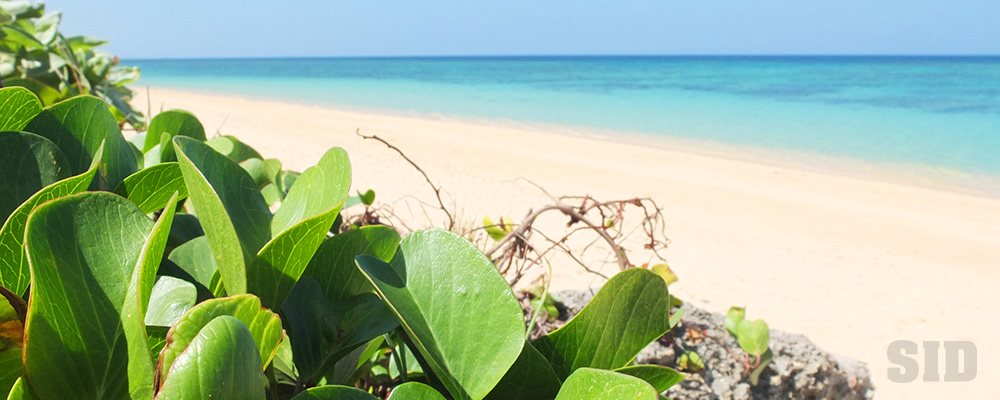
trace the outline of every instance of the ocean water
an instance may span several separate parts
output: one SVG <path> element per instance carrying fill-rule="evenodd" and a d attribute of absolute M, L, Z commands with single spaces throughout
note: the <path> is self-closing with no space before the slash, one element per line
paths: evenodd
<path fill-rule="evenodd" d="M 505 123 L 555 125 L 572 134 L 599 135 L 609 140 L 629 140 L 664 146 L 681 146 L 711 153 L 898 180 L 1000 197 L 1000 57 L 642 57 L 525 57 L 124 60 L 143 69 L 139 84 L 232 94 L 358 109 L 410 113 L 439 118 L 483 119 Z"/>

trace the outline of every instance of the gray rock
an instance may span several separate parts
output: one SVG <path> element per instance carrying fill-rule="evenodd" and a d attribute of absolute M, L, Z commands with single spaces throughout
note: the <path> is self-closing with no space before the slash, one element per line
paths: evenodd
<path fill-rule="evenodd" d="M 706 367 L 704 371 L 689 374 L 686 380 L 665 393 L 670 399 L 731 399 L 735 400 L 756 399 L 873 399 L 874 391 L 867 364 L 827 353 L 803 336 L 772 329 L 770 333 L 770 348 L 774 357 L 762 372 L 756 385 L 750 384 L 750 373 L 738 357 L 746 357 L 737 342 L 724 328 L 724 315 L 707 312 L 685 303 L 686 313 L 678 327 L 646 348 L 636 359 L 637 363 L 663 365 L 676 368 L 676 358 L 685 351 L 693 351 L 701 357 Z M 567 320 L 578 313 L 593 296 L 593 290 L 558 292 L 555 296 L 563 302 L 559 306 L 561 319 Z"/>

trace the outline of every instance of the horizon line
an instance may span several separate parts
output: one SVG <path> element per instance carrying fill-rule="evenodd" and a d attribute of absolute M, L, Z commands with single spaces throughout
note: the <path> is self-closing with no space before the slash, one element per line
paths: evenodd
<path fill-rule="evenodd" d="M 770 54 L 752 53 L 742 54 L 738 53 L 728 54 L 717 53 L 695 54 L 690 54 L 495 54 L 473 55 L 371 55 L 339 56 L 335 55 L 321 56 L 242 56 L 220 57 L 160 57 L 156 58 L 144 57 L 118 57 L 126 60 L 149 61 L 177 61 L 240 60 L 311 59 L 471 59 L 480 58 L 484 59 L 493 58 L 605 58 L 651 58 L 655 57 L 672 58 L 816 58 L 845 58 L 849 57 L 858 58 L 999 58 L 1000 54 L 881 54 L 873 53 L 851 54 L 844 53 L 838 54 L 812 54 L 808 53 L 794 54 Z"/>

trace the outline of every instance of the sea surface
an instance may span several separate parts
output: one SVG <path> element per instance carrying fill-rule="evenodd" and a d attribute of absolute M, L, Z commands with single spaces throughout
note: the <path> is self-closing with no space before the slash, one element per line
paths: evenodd
<path fill-rule="evenodd" d="M 133 87 L 146 85 L 245 96 L 361 110 L 411 114 L 444 119 L 453 118 L 537 127 L 573 134 L 695 150 L 714 154 L 913 183 L 1000 197 L 1000 57 L 808 57 L 673 56 L 579 57 L 352 58 L 164 60 L 124 60 L 142 69 L 142 78 Z"/>

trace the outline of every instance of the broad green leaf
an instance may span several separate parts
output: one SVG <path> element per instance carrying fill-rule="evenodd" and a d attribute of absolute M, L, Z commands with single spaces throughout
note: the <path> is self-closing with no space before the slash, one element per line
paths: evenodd
<path fill-rule="evenodd" d="M 251 295 L 238 295 L 230 297 L 207 300 L 195 306 L 176 322 L 168 335 L 168 343 L 161 353 L 157 365 L 160 382 L 166 381 L 175 361 L 207 324 L 219 316 L 231 316 L 236 318 L 249 328 L 253 340 L 257 343 L 259 359 L 267 366 L 277 351 L 283 336 L 280 318 L 272 312 L 261 307 L 259 299 Z"/>
<path fill-rule="evenodd" d="M 316 165 L 305 170 L 296 180 L 289 190 L 272 221 L 271 232 L 274 236 L 309 218 L 328 213 L 341 205 L 346 198 L 351 184 L 351 168 L 349 159 L 346 152 L 340 148 L 332 148 L 325 153 Z"/>
<path fill-rule="evenodd" d="M 303 275 L 316 280 L 327 298 L 334 301 L 341 301 L 365 293 L 370 293 L 375 289 L 354 262 L 355 256 L 363 254 L 374 256 L 385 262 L 390 262 L 395 255 L 401 239 L 399 235 L 393 228 L 385 226 L 368 226 L 341 233 L 328 239 L 319 247 Z"/>
<path fill-rule="evenodd" d="M 614 370 L 616 372 L 636 377 L 641 379 L 653 386 L 658 393 L 662 393 L 685 379 L 685 375 L 670 368 L 657 365 L 635 365 Z"/>
<path fill-rule="evenodd" d="M 263 160 L 254 158 L 243 161 L 239 164 L 251 177 L 254 180 L 258 187 L 262 187 L 270 181 L 264 171 L 265 164 Z"/>
<path fill-rule="evenodd" d="M 218 268 L 207 237 L 201 236 L 186 242 L 172 251 L 168 257 L 168 259 L 192 276 L 196 281 L 207 288 L 211 288 L 212 278 L 218 270 Z"/>
<path fill-rule="evenodd" d="M 726 329 L 729 333 L 735 337 L 737 336 L 737 326 L 744 320 L 745 316 L 745 308 L 733 306 L 728 311 L 724 323 Z"/>
<path fill-rule="evenodd" d="M 115 118 L 104 101 L 90 96 L 80 96 L 56 104 L 42 111 L 30 121 L 24 130 L 46 137 L 61 148 L 69 161 L 74 174 L 82 173 L 88 169 L 103 141 L 104 145 L 101 161 L 100 175 L 106 183 L 96 186 L 100 188 L 115 188 L 127 177 L 137 171 L 137 159 L 123 136 Z"/>
<path fill-rule="evenodd" d="M 485 399 L 489 400 L 552 400 L 557 394 L 562 383 L 549 363 L 530 343 L 526 343 L 516 361 L 493 390 L 489 394 Z"/>
<path fill-rule="evenodd" d="M 328 363 L 335 362 L 354 348 L 395 329 L 398 325 L 395 315 L 373 293 L 365 293 L 343 301 L 334 302 L 324 296 L 318 284 L 310 278 L 304 276 L 295 287 L 282 310 L 291 336 L 295 363 L 300 375 L 306 382 L 310 382 L 324 372 Z"/>
<path fill-rule="evenodd" d="M 195 238 L 204 236 L 204 232 L 196 216 L 189 214 L 178 213 L 172 226 L 170 234 L 170 247 L 174 248 Z"/>
<path fill-rule="evenodd" d="M 339 148 L 334 148 L 325 153 L 316 166 L 308 168 L 297 180 L 284 199 L 271 224 L 271 234 L 275 237 L 258 254 L 256 260 L 247 268 L 247 279 L 248 291 L 258 295 L 265 306 L 278 310 L 305 269 L 332 226 L 347 195 L 351 179 L 350 163 L 345 151 Z"/>
<path fill-rule="evenodd" d="M 737 340 L 741 348 L 749 354 L 755 356 L 759 356 L 767 351 L 769 343 L 769 328 L 766 322 L 762 320 L 748 320 L 744 319 L 738 323 L 736 331 Z"/>
<path fill-rule="evenodd" d="M 32 92 L 27 89 L 19 87 L 8 87 L 0 89 L 0 131 L 20 131 L 27 125 L 29 121 L 42 111 L 42 106 L 38 99 Z M 6 79 L 4 83 L 9 84 Z"/>
<path fill-rule="evenodd" d="M 253 158 L 263 159 L 263 157 L 254 149 L 232 136 L 227 135 L 215 137 L 205 142 L 218 152 L 224 155 L 237 163 Z"/>
<path fill-rule="evenodd" d="M 188 192 L 178 163 L 172 162 L 157 165 L 143 169 L 127 178 L 115 189 L 115 193 L 127 198 L 139 206 L 147 214 L 157 210 L 163 209 L 175 192 L 179 194 L 179 200 L 187 198 Z"/>
<path fill-rule="evenodd" d="M 0 172 L 0 195 L 0 219 L 6 220 L 9 215 L 26 200 L 44 187 L 70 176 L 70 167 L 65 155 L 53 142 L 41 136 L 25 132 L 0 132 Z"/>
<path fill-rule="evenodd" d="M 525 328 L 522 310 L 509 286 L 490 261 L 472 244 L 456 233 L 435 229 L 411 234 L 403 240 L 391 265 L 371 256 L 362 255 L 355 258 L 358 266 L 375 287 L 381 297 L 393 309 L 413 343 L 451 394 L 458 399 L 483 399 L 515 361 L 524 343 Z"/>
<path fill-rule="evenodd" d="M 132 397 L 145 399 L 153 395 L 153 381 L 154 373 L 153 354 L 147 337 L 144 319 L 150 300 L 156 276 L 168 238 L 177 202 L 176 192 L 168 201 L 165 210 L 156 221 L 142 249 L 131 277 L 121 314 L 122 323 L 128 347 L 128 364 L 129 390 Z"/>
<path fill-rule="evenodd" d="M 585 367 L 607 369 L 621 368 L 629 364 L 642 349 L 669 330 L 670 302 L 668 290 L 662 278 L 646 269 L 632 268 L 621 272 L 608 281 L 583 310 L 563 327 L 532 343 L 550 362 L 558 376 L 564 379 L 579 368 Z"/>
<path fill-rule="evenodd" d="M 221 276 L 227 292 L 232 295 L 246 293 L 247 284 L 246 268 L 255 261 L 255 255 L 270 239 L 271 214 L 263 197 L 246 171 L 205 144 L 184 136 L 176 136 L 174 140 L 184 180 L 189 192 L 190 200 L 196 210 L 217 262 Z"/>
<path fill-rule="evenodd" d="M 353 387 L 328 385 L 309 389 L 292 398 L 292 400 L 379 400 L 367 392 Z"/>
<path fill-rule="evenodd" d="M 260 355 L 256 350 L 254 338 L 245 324 L 235 317 L 224 315 L 214 318 L 201 328 L 172 364 L 161 385 L 156 400 L 217 399 L 266 400 L 266 381 Z"/>
<path fill-rule="evenodd" d="M 141 150 L 145 152 L 160 143 L 161 135 L 166 132 L 171 138 L 178 135 L 190 137 L 203 142 L 207 140 L 203 126 L 196 116 L 187 111 L 179 110 L 168 110 L 160 113 L 153 117 L 148 126 L 147 130 L 147 134 Z"/>
<path fill-rule="evenodd" d="M 197 290 L 192 283 L 169 276 L 159 276 L 153 287 L 148 308 L 145 317 L 145 325 L 163 326 L 167 327 L 171 326 L 186 312 L 193 307 L 197 299 Z"/>
<path fill-rule="evenodd" d="M 38 205 L 53 199 L 85 191 L 90 185 L 96 174 L 98 163 L 94 162 L 88 171 L 80 175 L 68 178 L 46 187 L 35 194 L 17 208 L 7 219 L 0 231 L 0 284 L 20 296 L 24 295 L 29 285 L 30 275 L 24 247 L 25 228 L 29 215 Z"/>
<path fill-rule="evenodd" d="M 446 400 L 446 398 L 430 386 L 417 382 L 408 382 L 394 388 L 387 399 L 388 400 Z"/>
<path fill-rule="evenodd" d="M 559 392 L 555 400 L 658 400 L 658 393 L 651 385 L 641 379 L 627 375 L 605 370 L 585 368 L 581 368 L 567 378 Z"/>
<path fill-rule="evenodd" d="M 152 394 L 152 367 L 141 314 L 142 283 L 149 267 L 158 265 L 169 228 L 169 217 L 155 224 L 131 202 L 114 194 L 98 192 L 74 195 L 50 201 L 38 207 L 28 219 L 25 240 L 31 273 L 31 298 L 26 327 L 24 355 L 26 375 L 36 382 L 45 382 L 33 387 L 41 398 L 62 398 L 67 392 L 81 398 L 149 398 Z"/>
<path fill-rule="evenodd" d="M 59 91 L 52 87 L 35 79 L 20 78 L 3 79 L 3 84 L 9 87 L 22 87 L 32 92 L 42 104 L 38 108 L 31 117 L 41 111 L 41 106 L 50 106 L 62 100 L 62 95 Z M 4 108 L 9 106 L 0 104 L 0 108 Z M 30 117 L 23 121 L 26 124 Z M 16 128 L 11 130 L 18 130 L 21 128 Z M 4 129 L 9 129 L 5 127 Z"/>

